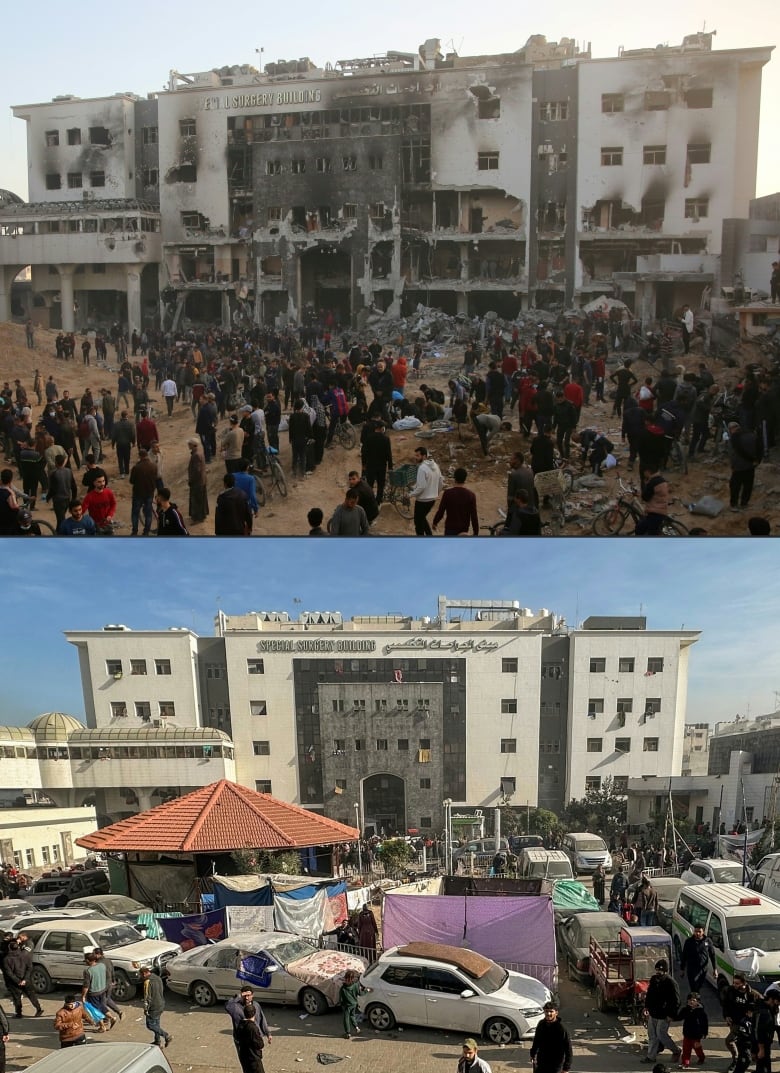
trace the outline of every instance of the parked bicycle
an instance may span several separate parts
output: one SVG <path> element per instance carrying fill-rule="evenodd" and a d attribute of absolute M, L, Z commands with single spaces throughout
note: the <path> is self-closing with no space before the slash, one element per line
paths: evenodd
<path fill-rule="evenodd" d="M 413 464 L 403 464 L 389 471 L 383 503 L 391 503 L 402 518 L 411 519 L 414 511 L 414 504 L 410 494 L 415 485 L 417 476 L 417 466 Z"/>
<path fill-rule="evenodd" d="M 355 428 L 346 418 L 342 418 L 335 427 L 334 434 L 332 442 L 336 442 L 346 450 L 353 450 L 357 443 L 357 434 Z"/>
<path fill-rule="evenodd" d="M 265 506 L 267 499 L 271 498 L 275 489 L 282 497 L 286 497 L 288 492 L 285 475 L 278 459 L 279 451 L 270 445 L 257 452 L 255 464 L 251 466 L 249 471 L 253 474 L 255 481 L 256 496 L 259 506 Z M 264 458 L 265 466 L 261 465 Z M 266 480 L 269 484 L 266 490 Z"/>
<path fill-rule="evenodd" d="M 543 525 L 543 531 L 550 535 L 557 535 L 563 530 L 566 520 L 566 500 L 573 486 L 573 473 L 569 468 L 564 468 L 564 460 L 557 460 L 556 469 L 537 473 L 534 478 L 534 487 L 539 498 L 540 510 L 549 511 L 549 517 Z"/>
<path fill-rule="evenodd" d="M 616 503 L 599 514 L 594 520 L 592 526 L 593 533 L 600 536 L 609 536 L 621 533 L 628 520 L 633 519 L 634 525 L 644 517 L 645 511 L 637 489 L 624 484 L 622 480 L 618 479 L 620 494 Z M 666 515 L 661 530 L 663 536 L 688 536 L 688 527 Z"/>

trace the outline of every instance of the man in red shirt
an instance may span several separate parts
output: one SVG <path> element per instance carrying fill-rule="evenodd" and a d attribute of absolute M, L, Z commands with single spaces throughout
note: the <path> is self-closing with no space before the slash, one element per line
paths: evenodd
<path fill-rule="evenodd" d="M 95 480 L 91 491 L 87 493 L 82 503 L 82 508 L 84 512 L 89 514 L 99 531 L 109 525 L 113 520 L 117 506 L 115 496 L 111 489 L 107 487 L 105 477 L 100 477 Z"/>
<path fill-rule="evenodd" d="M 582 386 L 578 383 L 571 380 L 565 384 L 563 391 L 564 396 L 575 408 L 576 412 L 577 424 L 579 421 L 581 412 L 584 401 L 584 394 Z"/>
<path fill-rule="evenodd" d="M 474 537 L 479 535 L 479 524 L 477 510 L 477 502 L 475 493 L 465 487 L 467 472 L 465 468 L 459 467 L 454 472 L 455 485 L 444 492 L 432 523 L 432 529 L 435 531 L 440 520 L 446 515 L 444 536 L 466 535 L 471 524 Z"/>
<path fill-rule="evenodd" d="M 140 419 L 137 423 L 136 428 L 136 439 L 138 449 L 144 448 L 148 451 L 154 441 L 160 441 L 156 424 L 152 419 L 148 417 L 146 409 L 140 410 Z"/>

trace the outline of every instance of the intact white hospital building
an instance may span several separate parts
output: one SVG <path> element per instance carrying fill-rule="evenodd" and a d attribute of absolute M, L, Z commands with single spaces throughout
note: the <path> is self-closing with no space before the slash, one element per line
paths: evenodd
<path fill-rule="evenodd" d="M 548 609 L 533 611 L 507 600 L 451 600 L 440 596 L 437 614 L 430 617 L 358 616 L 346 621 L 339 612 L 302 612 L 296 621 L 283 612 L 218 613 L 214 637 L 203 638 L 188 630 L 146 631 L 111 625 L 99 631 L 66 631 L 66 638 L 78 648 L 88 727 L 103 730 L 106 768 L 122 761 L 112 751 L 136 727 L 170 735 L 172 728 L 213 728 L 233 741 L 236 781 L 346 822 L 354 822 L 356 802 L 363 820 L 394 830 L 442 828 L 444 799 L 459 806 L 538 805 L 555 810 L 611 777 L 625 791 L 630 777 L 680 774 L 685 723 L 689 649 L 699 637 L 698 631 L 650 631 L 643 617 L 589 618 L 575 630 Z M 135 786 L 150 781 L 139 769 L 159 761 L 137 757 Z"/>

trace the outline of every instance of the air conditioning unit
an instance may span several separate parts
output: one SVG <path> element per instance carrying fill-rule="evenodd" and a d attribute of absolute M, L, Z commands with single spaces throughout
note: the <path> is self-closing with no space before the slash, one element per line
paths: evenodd
<path fill-rule="evenodd" d="M 162 722 L 161 719 L 157 718 L 152 720 L 152 725 L 158 727 L 162 726 Z"/>

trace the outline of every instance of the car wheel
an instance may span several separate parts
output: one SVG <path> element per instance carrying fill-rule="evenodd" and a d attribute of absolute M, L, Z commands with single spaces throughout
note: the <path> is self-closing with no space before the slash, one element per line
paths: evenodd
<path fill-rule="evenodd" d="M 119 1002 L 127 1002 L 135 998 L 137 990 L 136 984 L 132 982 L 128 975 L 124 972 L 120 970 L 115 970 L 114 975 L 114 986 L 111 994 L 114 999 Z"/>
<path fill-rule="evenodd" d="M 190 988 L 190 996 L 197 1006 L 204 1007 L 208 1007 L 213 1005 L 217 1002 L 217 997 L 211 986 L 206 981 L 198 980 L 193 983 Z"/>
<path fill-rule="evenodd" d="M 34 965 L 30 974 L 30 983 L 34 991 L 38 994 L 48 994 L 52 989 L 53 985 L 51 977 L 45 968 L 40 965 Z"/>
<path fill-rule="evenodd" d="M 487 1022 L 483 1030 L 483 1036 L 492 1043 L 498 1045 L 510 1044 L 515 1037 L 516 1033 L 514 1026 L 508 1021 L 502 1018 L 494 1018 Z"/>
<path fill-rule="evenodd" d="M 321 1015 L 327 1012 L 328 1008 L 328 1003 L 322 993 L 312 987 L 307 987 L 301 992 L 300 999 L 300 1003 L 305 1012 L 311 1015 Z"/>
<path fill-rule="evenodd" d="M 366 1011 L 367 1018 L 372 1027 L 378 1031 L 390 1031 L 395 1027 L 396 1023 L 395 1017 L 390 1009 L 382 1004 L 371 1004 Z"/>

